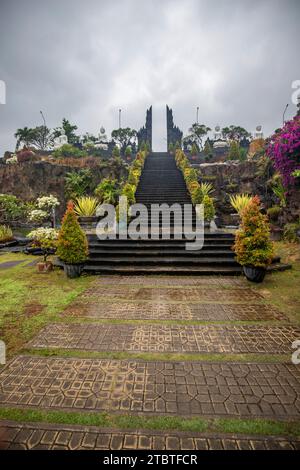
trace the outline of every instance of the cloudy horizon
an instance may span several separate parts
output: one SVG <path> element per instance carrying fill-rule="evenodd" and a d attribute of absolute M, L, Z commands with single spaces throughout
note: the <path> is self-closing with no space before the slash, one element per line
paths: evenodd
<path fill-rule="evenodd" d="M 295 116 L 296 106 L 291 101 L 293 81 L 300 80 L 299 53 L 299 36 L 300 2 L 296 0 L 227 1 L 205 0 L 129 0 L 101 1 L 57 0 L 47 1 L 29 0 L 21 2 L 16 0 L 0 0 L 0 79 L 6 83 L 6 104 L 0 104 L 0 157 L 7 150 L 15 150 L 14 132 L 21 127 L 42 125 L 40 110 L 44 113 L 48 127 L 58 127 L 64 116 L 78 126 L 78 133 L 98 133 L 101 126 L 105 126 L 108 136 L 118 125 L 118 109 L 122 108 L 122 126 L 138 129 L 144 125 L 146 109 L 153 105 L 153 150 L 163 150 L 166 144 L 165 104 L 173 108 L 175 122 L 185 133 L 196 119 L 196 109 L 199 105 L 199 122 L 213 128 L 218 124 L 223 127 L 232 124 L 241 125 L 251 132 L 260 123 L 266 136 L 282 124 L 282 115 L 285 105 L 289 104 L 285 119 Z"/>

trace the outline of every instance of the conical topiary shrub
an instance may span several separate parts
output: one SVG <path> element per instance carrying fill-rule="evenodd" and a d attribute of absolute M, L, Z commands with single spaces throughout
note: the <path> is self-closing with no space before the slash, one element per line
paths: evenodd
<path fill-rule="evenodd" d="M 273 245 L 270 239 L 270 229 L 267 216 L 262 214 L 260 208 L 260 200 L 258 196 L 254 196 L 241 212 L 242 222 L 239 230 L 236 231 L 234 249 L 237 256 L 237 260 L 243 267 L 244 272 L 247 278 L 255 282 L 261 282 L 263 279 L 266 271 L 266 267 L 272 262 L 273 252 Z"/>
<path fill-rule="evenodd" d="M 62 225 L 58 236 L 57 249 L 57 254 L 61 261 L 63 261 L 65 265 L 65 272 L 70 277 L 78 277 L 81 273 L 83 265 L 88 256 L 88 244 L 86 236 L 80 226 L 76 215 L 74 211 L 74 206 L 72 202 L 69 202 L 64 216 L 62 221 Z"/>

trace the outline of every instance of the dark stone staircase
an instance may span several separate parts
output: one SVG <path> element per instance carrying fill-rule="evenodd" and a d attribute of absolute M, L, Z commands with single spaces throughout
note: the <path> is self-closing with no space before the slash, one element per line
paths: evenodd
<path fill-rule="evenodd" d="M 178 240 L 174 237 L 174 231 L 181 226 L 182 221 L 176 221 L 171 213 L 171 229 L 168 239 L 163 239 L 161 217 L 154 226 L 160 234 L 159 239 L 135 240 L 128 239 L 124 240 L 119 239 L 99 241 L 96 235 L 88 235 L 90 255 L 84 271 L 96 273 L 141 274 L 200 274 L 208 275 L 212 274 L 235 275 L 241 273 L 241 268 L 235 260 L 231 247 L 234 241 L 233 234 L 217 232 L 216 233 L 206 232 L 203 250 L 191 251 L 185 249 L 186 239 Z M 147 158 L 136 194 L 136 202 L 146 205 L 151 215 L 150 204 L 161 204 L 165 203 L 169 205 L 176 203 L 182 205 L 192 203 L 181 172 L 177 169 L 174 157 L 167 153 L 152 153 Z M 195 225 L 196 215 L 194 207 L 190 219 L 191 225 Z M 150 226 L 150 217 L 145 222 Z"/>

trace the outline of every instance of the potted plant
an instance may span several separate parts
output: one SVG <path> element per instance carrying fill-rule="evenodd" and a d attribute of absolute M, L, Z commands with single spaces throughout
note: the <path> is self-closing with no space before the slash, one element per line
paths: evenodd
<path fill-rule="evenodd" d="M 41 249 L 43 256 L 43 261 L 37 263 L 37 268 L 38 272 L 43 273 L 50 272 L 53 268 L 52 262 L 47 260 L 49 255 L 54 254 L 57 246 L 57 242 L 58 234 L 57 230 L 52 228 L 48 228 L 40 227 L 35 230 L 31 231 L 28 235 L 28 237 L 33 239 L 32 243 L 32 247 Z"/>
<path fill-rule="evenodd" d="M 86 229 L 91 229 L 97 222 L 97 218 L 96 213 L 99 203 L 96 197 L 86 196 L 81 196 L 76 199 L 74 205 L 74 210 L 77 216 L 78 216 L 78 220 L 81 226 Z"/>
<path fill-rule="evenodd" d="M 252 197 L 250 195 L 243 193 L 244 194 L 239 194 L 231 195 L 229 199 L 230 201 L 231 206 L 236 210 L 236 213 L 231 214 L 231 216 L 233 220 L 233 222 L 239 225 L 241 220 L 241 214 L 250 201 Z"/>
<path fill-rule="evenodd" d="M 261 213 L 260 208 L 260 200 L 258 196 L 254 196 L 241 212 L 242 220 L 240 229 L 236 231 L 234 249 L 237 256 L 237 261 L 243 266 L 243 270 L 248 280 L 255 282 L 262 282 L 265 276 L 267 266 L 271 263 L 273 255 L 273 245 L 270 239 L 270 229 L 267 216 Z"/>
<path fill-rule="evenodd" d="M 127 161 L 131 161 L 132 153 L 132 149 L 130 145 L 128 145 L 125 150 L 125 156 L 127 160 Z"/>
<path fill-rule="evenodd" d="M 64 264 L 64 271 L 69 278 L 75 278 L 81 275 L 85 262 L 88 256 L 88 242 L 85 234 L 81 228 L 74 210 L 73 201 L 68 203 L 67 209 L 63 218 L 61 228 L 58 235 L 57 252 L 58 257 Z"/>
<path fill-rule="evenodd" d="M 198 153 L 198 149 L 196 144 L 194 143 L 193 142 L 191 149 L 191 154 L 192 160 L 196 160 Z"/>

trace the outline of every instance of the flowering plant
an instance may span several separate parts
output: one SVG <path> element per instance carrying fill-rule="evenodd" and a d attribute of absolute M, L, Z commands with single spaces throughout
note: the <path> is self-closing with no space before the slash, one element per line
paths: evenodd
<path fill-rule="evenodd" d="M 52 228 L 48 228 L 40 227 L 35 230 L 31 231 L 28 235 L 28 237 L 33 239 L 33 245 L 42 249 L 44 257 L 44 262 L 46 262 L 48 256 L 56 250 L 57 244 L 58 235 L 58 231 Z"/>
<path fill-rule="evenodd" d="M 31 210 L 28 217 L 29 221 L 36 223 L 40 223 L 44 221 L 48 218 L 48 214 L 46 211 L 38 209 Z"/>
<path fill-rule="evenodd" d="M 18 159 L 16 155 L 14 153 L 10 158 L 6 159 L 5 163 L 9 165 L 13 164 L 17 164 L 18 163 Z"/>
<path fill-rule="evenodd" d="M 296 180 L 292 173 L 296 170 L 300 169 L 300 116 L 297 116 L 284 124 L 283 128 L 273 134 L 269 140 L 266 152 L 268 156 L 272 161 L 276 169 L 282 175 L 283 183 L 286 188 L 293 186 Z"/>
<path fill-rule="evenodd" d="M 39 197 L 36 202 L 37 208 L 46 211 L 48 211 L 54 208 L 60 204 L 57 198 L 51 194 L 48 196 Z"/>

